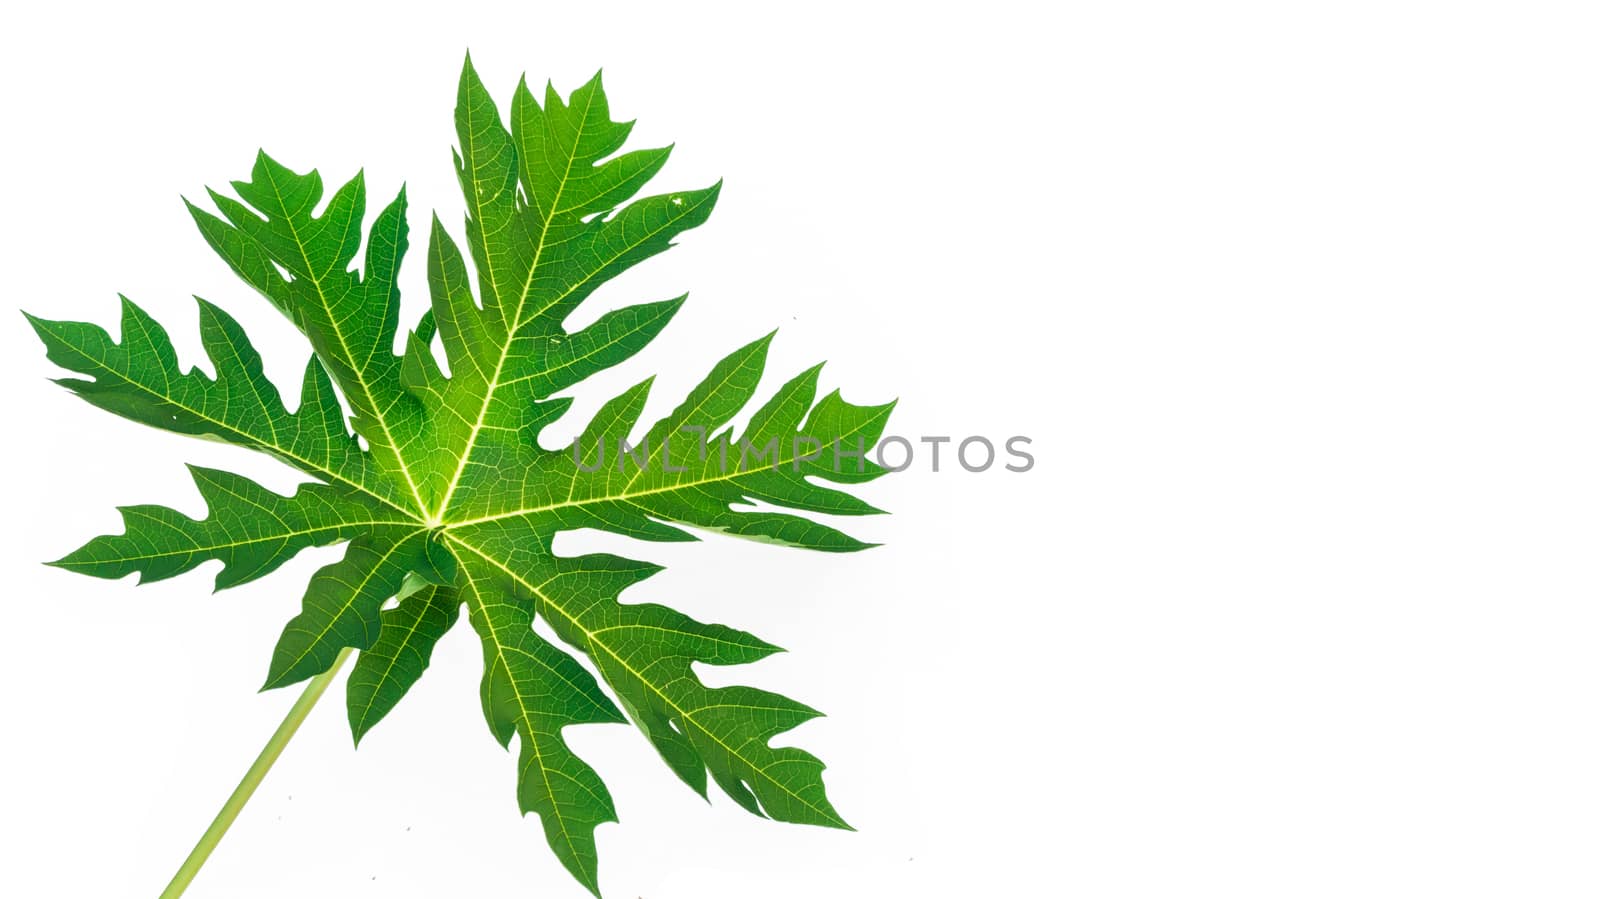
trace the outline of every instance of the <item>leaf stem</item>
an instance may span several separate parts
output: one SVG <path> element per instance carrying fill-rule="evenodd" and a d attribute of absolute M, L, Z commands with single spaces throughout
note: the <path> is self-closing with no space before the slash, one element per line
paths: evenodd
<path fill-rule="evenodd" d="M 327 671 L 313 678 L 273 734 L 166 888 L 160 895 L 160 899 L 176 899 L 181 896 L 219 843 L 309 713 L 327 689 L 353 650 L 345 648 Z"/>

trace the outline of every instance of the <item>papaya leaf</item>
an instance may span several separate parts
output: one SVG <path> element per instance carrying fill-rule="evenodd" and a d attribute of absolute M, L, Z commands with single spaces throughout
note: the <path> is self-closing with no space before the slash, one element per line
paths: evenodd
<path fill-rule="evenodd" d="M 571 401 L 556 394 L 633 357 L 669 324 L 685 296 L 621 307 L 574 331 L 564 323 L 601 284 L 662 251 L 710 216 L 722 185 L 641 196 L 672 148 L 623 150 L 633 123 L 613 121 L 599 74 L 567 96 L 518 84 L 505 119 L 467 59 L 459 82 L 455 162 L 467 209 L 460 239 L 434 215 L 424 248 L 430 308 L 402 333 L 398 273 L 410 246 L 404 189 L 366 223 L 367 184 L 360 173 L 330 191 L 318 171 L 300 172 L 260 152 L 248 177 L 188 208 L 203 237 L 228 266 L 303 332 L 311 350 L 296 410 L 287 408 L 241 325 L 214 304 L 200 300 L 200 340 L 216 374 L 181 367 L 167 332 L 135 303 L 124 298 L 118 337 L 95 325 L 28 316 L 54 364 L 73 373 L 58 382 L 95 406 L 151 427 L 224 441 L 272 455 L 312 479 L 286 497 L 231 472 L 191 468 L 207 513 L 198 519 L 159 505 L 124 507 L 124 533 L 98 537 L 52 564 L 94 577 L 163 580 L 217 559 L 219 590 L 265 576 L 307 546 L 345 544 L 343 557 L 314 573 L 268 664 L 267 688 L 312 680 L 312 702 L 351 650 L 358 654 L 347 684 L 347 714 L 356 741 L 392 712 L 425 671 L 437 642 L 465 612 L 485 659 L 480 701 L 491 732 L 503 746 L 518 741 L 517 802 L 540 819 L 551 849 L 579 884 L 600 895 L 595 829 L 617 816 L 602 778 L 565 743 L 566 726 L 633 721 L 675 775 L 704 796 L 712 783 L 750 812 L 782 821 L 848 828 L 824 791 L 822 762 L 800 748 L 771 746 L 772 738 L 820 714 L 802 703 L 752 687 L 705 685 L 694 665 L 742 665 L 781 650 L 733 627 L 697 621 L 664 604 L 620 598 L 659 568 L 609 554 L 558 556 L 555 534 L 588 527 L 646 541 L 685 541 L 707 531 L 835 553 L 869 546 L 806 514 L 861 515 L 879 511 L 839 486 L 865 482 L 886 472 L 868 458 L 894 405 L 849 404 L 836 391 L 817 398 L 820 365 L 800 373 L 755 406 L 771 333 L 722 357 L 669 415 L 643 423 L 649 379 L 605 403 L 568 450 L 542 449 L 539 433 L 564 415 Z M 748 424 L 736 431 L 729 422 L 754 405 Z"/>

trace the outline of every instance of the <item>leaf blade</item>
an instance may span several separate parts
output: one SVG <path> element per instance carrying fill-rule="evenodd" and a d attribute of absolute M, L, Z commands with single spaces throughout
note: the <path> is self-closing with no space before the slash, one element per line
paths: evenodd
<path fill-rule="evenodd" d="M 424 674 L 437 641 L 453 626 L 459 614 L 462 599 L 452 586 L 426 585 L 413 594 L 401 598 L 396 608 L 382 612 L 378 640 L 358 656 L 347 683 L 347 714 L 356 744 L 392 711 Z"/>

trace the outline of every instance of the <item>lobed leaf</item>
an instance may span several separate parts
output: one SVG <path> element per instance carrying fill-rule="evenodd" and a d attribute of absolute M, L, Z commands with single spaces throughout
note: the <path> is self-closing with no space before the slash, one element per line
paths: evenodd
<path fill-rule="evenodd" d="M 263 374 L 260 357 L 239 324 L 218 307 L 199 299 L 201 341 L 217 375 L 214 381 L 196 368 L 182 372 L 168 333 L 134 302 L 122 297 L 121 342 L 113 340 L 105 330 L 94 324 L 48 320 L 29 315 L 28 319 L 45 344 L 51 362 L 91 379 L 61 378 L 57 382 L 94 405 L 143 424 L 184 434 L 213 437 L 276 455 L 312 476 L 351 487 L 403 510 L 390 482 L 381 477 L 345 426 L 337 395 L 317 356 L 307 362 L 299 410 L 287 412 L 276 388 Z"/>
<path fill-rule="evenodd" d="M 395 707 L 427 669 L 436 642 L 455 624 L 461 605 L 459 591 L 452 586 L 420 584 L 417 590 L 400 598 L 395 608 L 381 612 L 378 640 L 358 655 L 347 683 L 347 713 L 356 743 Z"/>
<path fill-rule="evenodd" d="M 840 486 L 870 481 L 886 471 L 866 458 L 894 405 L 854 406 L 835 391 L 817 399 L 821 365 L 795 375 L 756 407 L 739 433 L 728 424 L 755 402 L 772 334 L 727 354 L 671 413 L 646 426 L 640 419 L 653 381 L 647 379 L 605 403 L 569 450 L 544 450 L 538 437 L 571 406 L 563 391 L 632 357 L 661 333 L 687 297 L 622 306 L 570 332 L 565 321 L 600 286 L 708 219 L 721 186 L 640 196 L 667 161 L 672 147 L 625 151 L 632 123 L 614 121 L 599 74 L 568 96 L 517 85 L 506 121 L 467 59 L 457 94 L 455 163 L 466 205 L 463 246 L 434 215 L 425 250 L 430 309 L 402 336 L 398 282 L 408 245 L 405 189 L 367 224 L 365 176 L 358 174 L 328 194 L 316 169 L 301 173 L 260 152 L 247 180 L 208 194 L 215 212 L 188 205 L 201 234 L 228 267 L 291 320 L 313 348 L 296 411 L 287 410 L 242 328 L 218 308 L 200 300 L 200 335 L 216 377 L 180 367 L 166 330 L 124 299 L 120 340 L 93 324 L 30 318 L 52 361 L 77 375 L 59 382 L 89 402 L 139 423 L 270 453 L 314 480 L 285 497 L 226 471 L 191 469 L 208 511 L 198 520 L 160 505 L 123 508 L 124 533 L 99 537 L 53 564 L 89 575 L 160 580 L 220 559 L 219 589 L 267 574 L 307 546 L 346 542 L 343 558 L 316 571 L 272 655 L 266 688 L 324 675 L 347 648 L 359 651 L 346 690 L 347 715 L 357 742 L 392 711 L 426 671 L 436 644 L 465 610 L 484 654 L 481 707 L 499 743 L 518 742 L 518 808 L 539 817 L 552 851 L 587 890 L 600 894 L 595 830 L 617 816 L 601 777 L 563 739 L 569 725 L 633 721 L 677 776 L 703 796 L 713 782 L 746 810 L 778 820 L 848 828 L 824 791 L 822 762 L 800 748 L 772 746 L 773 738 L 819 715 L 806 704 L 749 686 L 708 687 L 694 666 L 752 663 L 780 650 L 749 633 L 620 596 L 659 568 L 606 553 L 563 558 L 552 551 L 557 532 L 590 527 L 646 541 L 680 541 L 715 532 L 808 549 L 845 553 L 869 546 L 810 515 L 865 515 L 879 511 Z M 568 651 L 533 628 L 540 619 Z"/>
<path fill-rule="evenodd" d="M 304 484 L 290 497 L 281 496 L 240 475 L 191 465 L 191 473 L 209 511 L 204 519 L 192 519 L 173 509 L 150 505 L 122 507 L 125 533 L 98 537 L 51 565 L 98 577 L 117 578 L 139 571 L 141 584 L 164 579 L 186 572 L 208 560 L 220 559 L 224 564 L 215 581 L 218 590 L 252 580 L 271 572 L 305 547 L 339 542 L 408 523 L 393 510 L 358 492 L 317 484 Z"/>

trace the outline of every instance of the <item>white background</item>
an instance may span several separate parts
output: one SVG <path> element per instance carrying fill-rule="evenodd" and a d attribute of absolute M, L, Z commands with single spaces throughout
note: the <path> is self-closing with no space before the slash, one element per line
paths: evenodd
<path fill-rule="evenodd" d="M 826 357 L 825 381 L 860 403 L 898 398 L 897 434 L 1032 436 L 1038 467 L 1025 474 L 914 470 L 861 491 L 895 513 L 853 528 L 885 548 L 841 558 L 726 540 L 628 550 L 671 566 L 642 589 L 695 615 L 747 627 L 792 651 L 736 674 L 828 711 L 792 737 L 829 761 L 828 788 L 859 834 L 774 824 L 690 794 L 628 727 L 584 727 L 567 733 L 613 788 L 623 821 L 598 833 L 608 897 L 968 897 L 1593 896 L 1600 893 L 1600 627 L 1595 546 L 1600 534 L 1600 284 L 1600 30 L 1588 3 L 1178 3 L 886 5 L 523 3 L 345 9 L 327 2 L 173 7 L 30 4 L 9 12 L 0 59 L 5 95 L 4 306 L 112 325 L 117 290 L 146 305 L 198 363 L 193 292 L 242 318 L 291 395 L 306 351 L 292 330 L 209 254 L 177 199 L 246 175 L 256 147 L 341 181 L 364 164 L 376 203 L 408 181 L 415 248 L 432 208 L 460 235 L 451 112 L 464 47 L 503 103 L 521 71 L 569 91 L 602 65 L 617 117 L 639 119 L 633 147 L 678 141 L 659 190 L 728 181 L 711 223 L 605 289 L 580 315 L 691 291 L 689 306 L 638 360 L 579 387 L 576 417 L 651 371 L 664 409 L 725 351 L 780 324 L 771 383 Z M 183 461 L 229 467 L 286 491 L 296 478 L 263 458 L 114 420 L 50 385 L 41 347 L 17 315 L 0 332 L 7 411 L 0 894 L 18 897 L 155 896 L 294 697 L 254 692 L 306 576 L 335 551 L 308 551 L 275 576 L 213 597 L 206 571 L 143 588 L 82 578 L 38 564 L 120 524 L 114 505 L 157 501 L 201 513 Z M 490 738 L 477 705 L 478 650 L 465 627 L 443 641 L 428 677 L 355 753 L 336 693 L 312 717 L 189 893 L 205 897 L 583 896 L 514 807 L 514 761 Z M 421 311 L 423 269 L 414 255 L 404 270 L 409 319 Z"/>

